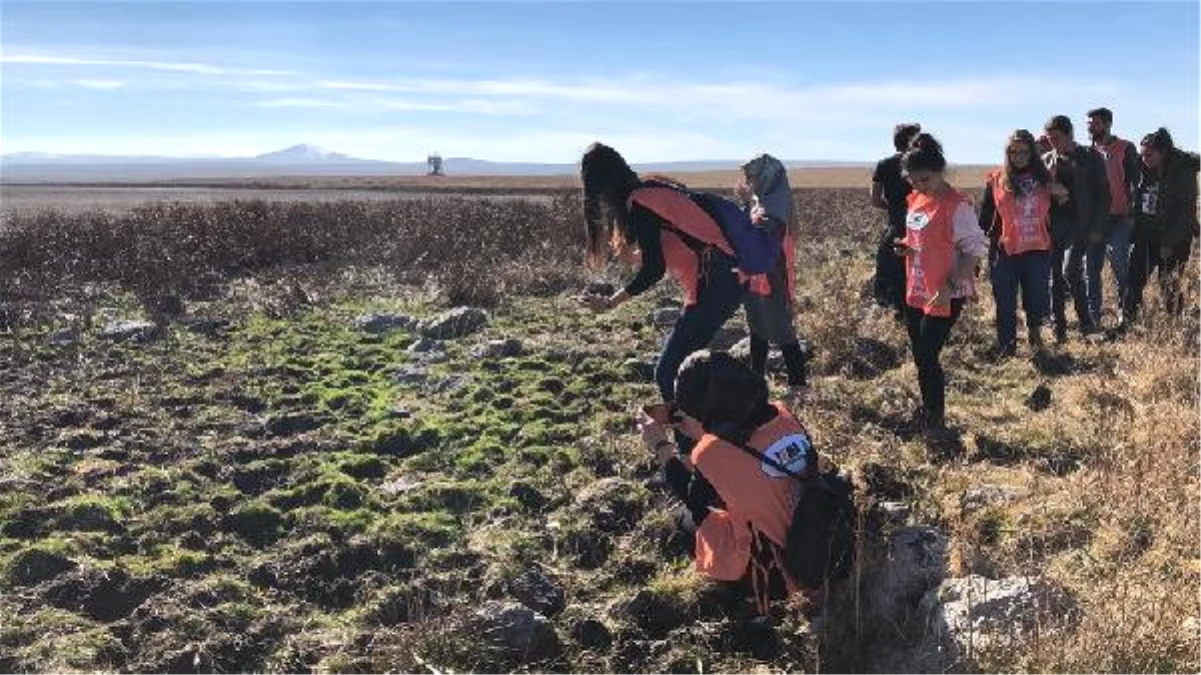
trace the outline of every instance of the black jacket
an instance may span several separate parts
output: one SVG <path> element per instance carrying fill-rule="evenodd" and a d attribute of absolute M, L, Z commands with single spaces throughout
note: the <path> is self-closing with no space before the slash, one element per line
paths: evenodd
<path fill-rule="evenodd" d="M 1136 228 L 1147 228 L 1159 233 L 1161 246 L 1174 248 L 1183 245 L 1198 233 L 1198 173 L 1201 169 L 1201 156 L 1174 148 L 1167 156 L 1161 172 L 1152 172 L 1143 167 L 1139 184 L 1135 192 L 1134 207 Z"/>
<path fill-rule="evenodd" d="M 1069 200 L 1063 204 L 1054 203 L 1051 212 L 1051 237 L 1057 243 L 1085 243 L 1091 235 L 1108 236 L 1111 225 L 1108 218 L 1111 202 L 1109 183 L 1104 158 L 1094 149 L 1079 144 L 1070 152 L 1062 156 L 1054 150 L 1045 154 L 1043 160 L 1055 179 L 1069 190 Z"/>

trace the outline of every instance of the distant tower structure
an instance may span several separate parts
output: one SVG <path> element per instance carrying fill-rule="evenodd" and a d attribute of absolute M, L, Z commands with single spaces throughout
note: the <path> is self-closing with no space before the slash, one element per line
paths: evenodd
<path fill-rule="evenodd" d="M 443 161 L 441 155 L 435 152 L 429 155 L 427 159 L 428 169 L 427 175 L 434 176 L 441 176 L 445 175 L 443 171 Z"/>

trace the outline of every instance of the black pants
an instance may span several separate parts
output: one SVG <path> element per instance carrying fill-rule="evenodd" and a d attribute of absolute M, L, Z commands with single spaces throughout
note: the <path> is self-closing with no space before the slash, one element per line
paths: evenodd
<path fill-rule="evenodd" d="M 905 306 L 904 296 L 905 292 L 906 278 L 904 259 L 895 253 L 893 240 L 901 236 L 903 231 L 890 225 L 883 234 L 878 244 L 875 265 L 875 275 L 873 283 L 873 293 L 876 303 L 881 306 L 890 307 L 901 312 Z"/>
<path fill-rule="evenodd" d="M 1158 269 L 1160 289 L 1166 312 L 1172 316 L 1179 316 L 1183 310 L 1184 299 L 1181 281 L 1192 247 L 1192 235 L 1172 248 L 1164 258 L 1163 254 L 1160 233 L 1145 227 L 1136 227 L 1133 236 L 1133 247 L 1130 264 L 1130 283 L 1123 309 L 1124 318 L 1131 321 L 1136 318 L 1142 304 L 1143 292 L 1151 274 Z"/>
<path fill-rule="evenodd" d="M 905 310 L 906 323 L 915 364 L 917 368 L 924 412 L 929 419 L 939 424 L 943 422 L 945 414 L 945 375 L 940 363 L 940 353 L 948 338 L 952 328 L 961 313 L 964 300 L 955 298 L 951 305 L 951 315 L 947 317 L 928 316 L 922 310 L 906 305 Z"/>
<path fill-rule="evenodd" d="M 1084 242 L 1074 243 L 1069 241 L 1053 244 L 1051 261 L 1051 304 L 1057 336 L 1066 334 L 1067 327 L 1066 310 L 1066 296 L 1070 293 L 1081 330 L 1084 331 L 1092 329 L 1094 324 L 1088 306 L 1087 289 L 1084 262 L 1086 247 Z"/>

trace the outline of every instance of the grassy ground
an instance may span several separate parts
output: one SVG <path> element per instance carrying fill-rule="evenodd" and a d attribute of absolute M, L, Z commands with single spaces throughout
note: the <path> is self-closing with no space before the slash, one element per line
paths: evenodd
<path fill-rule="evenodd" d="M 855 615 L 855 592 L 841 594 L 821 636 L 795 617 L 784 622 L 776 650 L 755 654 L 742 632 L 748 611 L 692 574 L 672 535 L 667 498 L 645 484 L 653 464 L 630 430 L 632 411 L 654 396 L 643 365 L 664 337 L 646 315 L 676 295 L 666 287 L 605 317 L 584 312 L 556 288 L 514 293 L 495 300 L 485 331 L 447 343 L 447 360 L 423 366 L 407 349 L 418 337 L 409 329 L 374 336 L 354 327 L 354 317 L 376 310 L 428 317 L 448 306 L 442 287 L 404 283 L 376 268 L 315 263 L 229 278 L 218 294 L 186 299 L 186 310 L 148 344 L 117 344 L 96 335 L 105 318 L 145 312 L 141 299 L 118 284 L 94 283 L 37 321 L 17 322 L 0 336 L 0 669 L 7 671 L 195 671 L 350 672 L 390 670 L 762 671 L 885 670 L 898 667 L 923 629 Z M 1172 325 L 1152 306 L 1151 328 L 1121 343 L 1074 342 L 994 365 L 983 357 L 992 340 L 991 300 L 969 307 L 944 355 L 953 441 L 930 445 L 901 424 L 918 400 L 903 331 L 864 297 L 871 268 L 869 213 L 848 195 L 803 192 L 797 322 L 814 350 L 812 392 L 798 411 L 820 447 L 854 472 L 864 502 L 904 501 L 910 523 L 937 526 L 951 535 L 951 574 L 1041 574 L 1066 588 L 1082 611 L 1078 622 L 1048 614 L 1024 650 L 984 655 L 981 668 L 998 670 L 1195 671 L 1198 667 L 1198 489 L 1197 292 L 1193 281 L 1186 321 Z M 514 596 L 519 578 L 533 569 L 563 588 L 566 607 L 551 617 L 564 649 L 550 660 L 508 661 L 479 648 L 470 615 L 484 601 Z M 990 485 L 1009 490 L 1010 499 L 981 509 L 964 504 L 966 489 Z M 522 340 L 521 356 L 477 358 L 472 349 L 500 337 Z M 1034 413 L 1025 402 L 1039 384 L 1051 390 L 1050 407 Z M 60 347 L 48 338 L 74 322 L 79 339 Z M 596 639 L 596 621 L 606 626 L 609 640 Z"/>

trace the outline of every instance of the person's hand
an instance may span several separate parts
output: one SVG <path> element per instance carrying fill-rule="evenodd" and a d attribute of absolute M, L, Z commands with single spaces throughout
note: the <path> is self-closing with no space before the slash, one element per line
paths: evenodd
<path fill-rule="evenodd" d="M 741 176 L 734 189 L 736 197 L 742 202 L 745 203 L 750 201 L 753 193 L 749 184 L 745 176 Z"/>
<path fill-rule="evenodd" d="M 767 217 L 767 211 L 760 205 L 756 205 L 751 209 L 750 216 L 752 224 L 758 225 L 764 221 Z"/>
<path fill-rule="evenodd" d="M 917 254 L 917 250 L 907 244 L 904 238 L 898 238 L 893 240 L 893 248 L 895 254 L 904 257 L 910 257 Z"/>
<path fill-rule="evenodd" d="M 589 294 L 584 294 L 577 298 L 578 302 L 594 312 L 602 312 L 611 308 L 611 303 L 609 298 L 603 295 Z"/>
<path fill-rule="evenodd" d="M 644 412 L 639 410 L 637 421 L 637 427 L 643 443 L 654 452 L 658 461 L 661 465 L 666 463 L 676 452 L 675 445 L 668 439 L 666 426 L 656 421 Z"/>
<path fill-rule="evenodd" d="M 951 298 L 952 294 L 951 285 L 948 283 L 938 290 L 932 298 L 926 304 L 926 310 L 931 310 L 937 307 L 948 307 L 951 302 Z"/>
<path fill-rule="evenodd" d="M 1049 187 L 1051 195 L 1057 202 L 1061 204 L 1067 201 L 1069 197 L 1069 193 L 1066 187 L 1057 182 L 1052 182 Z"/>

